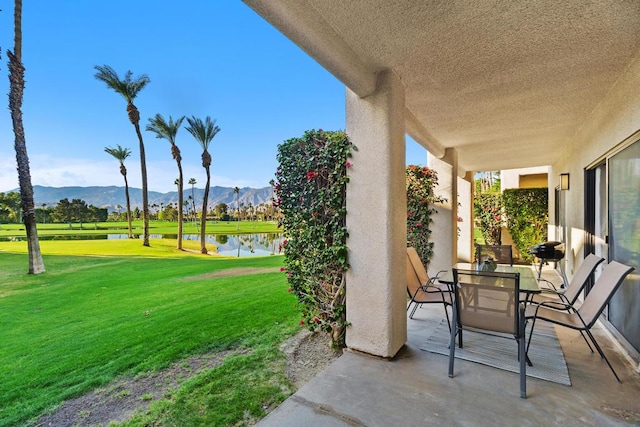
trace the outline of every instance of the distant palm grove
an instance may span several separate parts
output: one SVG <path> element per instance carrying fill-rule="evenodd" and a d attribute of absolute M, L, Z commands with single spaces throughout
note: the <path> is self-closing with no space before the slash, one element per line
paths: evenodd
<path fill-rule="evenodd" d="M 114 210 L 109 212 L 107 208 L 98 207 L 88 204 L 83 200 L 75 198 L 71 200 L 64 198 L 54 205 L 42 204 L 34 210 L 37 223 L 80 223 L 81 227 L 83 223 L 92 223 L 110 221 L 127 221 L 127 210 L 122 206 L 116 205 Z M 280 215 L 280 210 L 267 202 L 255 205 L 242 203 L 231 206 L 226 203 L 219 203 L 207 210 L 207 220 L 230 221 L 275 221 Z M 0 223 L 20 223 L 22 218 L 21 211 L 21 201 L 19 192 L 0 192 Z M 178 203 L 156 204 L 150 204 L 149 219 L 153 220 L 178 222 L 179 214 Z M 202 217 L 202 210 L 197 208 L 191 196 L 187 196 L 187 200 L 183 202 L 183 221 L 201 222 Z M 137 207 L 130 212 L 130 220 L 142 220 L 142 211 Z"/>

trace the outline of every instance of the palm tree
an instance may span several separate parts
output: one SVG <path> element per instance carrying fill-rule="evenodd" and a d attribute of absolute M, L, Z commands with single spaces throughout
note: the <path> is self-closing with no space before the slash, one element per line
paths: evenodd
<path fill-rule="evenodd" d="M 131 155 L 131 150 L 128 148 L 124 148 L 119 145 L 115 147 L 105 147 L 104 151 L 111 155 L 119 161 L 120 167 L 120 172 L 124 179 L 125 185 L 126 206 L 127 210 L 128 232 L 128 238 L 133 240 L 132 228 L 132 224 L 129 192 L 127 176 L 127 170 L 124 164 L 124 160 Z"/>
<path fill-rule="evenodd" d="M 233 190 L 235 195 L 236 203 L 236 217 L 237 215 L 236 222 L 236 230 L 240 229 L 239 228 L 239 202 L 238 198 L 240 189 L 236 186 Z"/>
<path fill-rule="evenodd" d="M 209 145 L 221 128 L 215 125 L 216 121 L 207 116 L 204 122 L 200 119 L 193 116 L 187 119 L 189 125 L 186 129 L 197 141 L 201 146 L 203 150 L 202 157 L 202 164 L 206 171 L 207 180 L 204 192 L 202 210 L 202 223 L 200 232 L 201 236 L 201 254 L 207 254 L 207 251 L 205 242 L 207 210 L 208 197 L 211 177 L 210 173 L 211 157 L 208 151 Z"/>
<path fill-rule="evenodd" d="M 149 246 L 149 213 L 146 164 L 146 158 L 143 140 L 139 125 L 140 117 L 139 111 L 133 102 L 137 95 L 150 81 L 149 77 L 143 74 L 134 79 L 131 71 L 127 71 L 123 80 L 120 79 L 115 71 L 110 67 L 105 65 L 93 67 L 98 71 L 95 75 L 95 78 L 103 82 L 117 93 L 123 96 L 127 102 L 127 111 L 130 122 L 134 125 L 139 142 L 142 180 L 143 226 L 143 246 Z"/>
<path fill-rule="evenodd" d="M 194 191 L 194 187 L 197 182 L 195 178 L 190 178 L 188 182 L 192 187 L 191 201 L 192 217 L 197 226 L 196 216 L 195 199 Z"/>
<path fill-rule="evenodd" d="M 45 269 L 39 244 L 35 214 L 35 205 L 30 173 L 29 160 L 27 152 L 21 107 L 22 107 L 24 86 L 24 67 L 22 63 L 22 29 L 21 25 L 22 11 L 22 0 L 15 0 L 14 15 L 14 52 L 6 51 L 9 58 L 8 66 L 10 73 L 9 77 L 10 81 L 9 106 L 11 114 L 15 139 L 15 146 L 23 219 L 27 235 L 28 244 L 29 274 L 36 274 L 43 273 Z"/>
<path fill-rule="evenodd" d="M 179 148 L 175 142 L 176 135 L 185 116 L 180 117 L 174 122 L 170 115 L 168 123 L 159 113 L 154 118 L 149 120 L 149 124 L 146 126 L 146 130 L 155 133 L 157 138 L 162 138 L 168 140 L 171 145 L 171 152 L 173 157 L 177 164 L 179 175 L 177 182 L 178 188 L 178 203 L 182 207 L 183 197 L 183 172 L 181 162 L 181 153 Z M 182 210 L 178 210 L 178 226 L 177 249 L 182 251 L 183 221 Z"/>

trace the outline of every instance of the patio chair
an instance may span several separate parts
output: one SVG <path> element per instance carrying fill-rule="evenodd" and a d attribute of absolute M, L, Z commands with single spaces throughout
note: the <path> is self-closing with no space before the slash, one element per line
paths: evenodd
<path fill-rule="evenodd" d="M 476 332 L 509 334 L 514 337 L 518 345 L 518 355 L 520 367 L 520 396 L 526 399 L 526 363 L 524 321 L 524 305 L 519 302 L 520 273 L 495 272 L 454 269 L 454 290 L 453 325 L 450 336 L 449 377 L 453 377 L 455 355 L 456 347 L 455 343 L 457 335 L 459 347 L 463 348 L 462 332 L 466 329 L 470 329 Z"/>
<path fill-rule="evenodd" d="M 617 262 L 613 261 L 606 266 L 582 304 L 577 310 L 571 310 L 571 305 L 558 302 L 546 302 L 528 305 L 525 312 L 525 320 L 532 320 L 532 326 L 527 345 L 527 352 L 530 345 L 532 334 L 537 320 L 543 320 L 558 325 L 563 326 L 586 333 L 602 358 L 605 360 L 618 382 L 621 382 L 617 374 L 592 334 L 591 329 L 616 291 L 633 268 Z M 560 304 L 564 305 L 564 312 L 557 309 Z"/>
<path fill-rule="evenodd" d="M 572 307 L 588 282 L 598 265 L 604 261 L 604 259 L 594 254 L 589 254 L 584 260 L 567 286 L 562 290 L 558 290 L 554 287 L 545 289 L 543 294 L 534 294 L 531 299 L 532 303 L 553 302 L 560 302 L 557 308 L 562 310 L 567 309 L 567 305 Z"/>
<path fill-rule="evenodd" d="M 449 286 L 437 283 L 437 279 L 444 270 L 437 273 L 435 277 L 429 277 L 417 252 L 414 247 L 407 247 L 406 275 L 407 281 L 407 290 L 410 300 L 407 308 L 407 312 L 413 303 L 414 305 L 409 317 L 411 320 L 418 306 L 424 304 L 443 304 L 446 318 L 450 329 L 451 327 L 447 306 L 452 306 L 452 295 Z"/>
<path fill-rule="evenodd" d="M 513 265 L 512 245 L 475 245 L 476 253 L 476 261 L 479 265 L 488 258 L 492 258 L 496 263 L 501 264 L 506 264 Z"/>

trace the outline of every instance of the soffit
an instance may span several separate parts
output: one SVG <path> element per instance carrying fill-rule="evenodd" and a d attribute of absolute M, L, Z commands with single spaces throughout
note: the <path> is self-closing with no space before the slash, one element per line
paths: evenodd
<path fill-rule="evenodd" d="M 640 2 L 635 0 L 602 0 L 591 2 L 541 1 L 515 1 L 305 0 L 287 0 L 263 2 L 244 0 L 358 94 L 364 95 L 371 82 L 370 76 L 381 70 L 394 69 L 406 87 L 406 107 L 442 147 L 458 149 L 459 162 L 465 170 L 491 170 L 551 164 L 559 157 L 570 140 L 640 51 Z M 280 16 L 274 19 L 274 8 Z"/>

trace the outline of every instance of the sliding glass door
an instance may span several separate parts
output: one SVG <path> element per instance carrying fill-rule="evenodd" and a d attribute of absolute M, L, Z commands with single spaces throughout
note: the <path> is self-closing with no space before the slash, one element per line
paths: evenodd
<path fill-rule="evenodd" d="M 608 159 L 608 249 L 609 261 L 614 260 L 635 267 L 635 271 L 628 277 L 614 296 L 609 305 L 608 319 L 633 347 L 640 352 L 640 140 L 636 142 Z"/>

